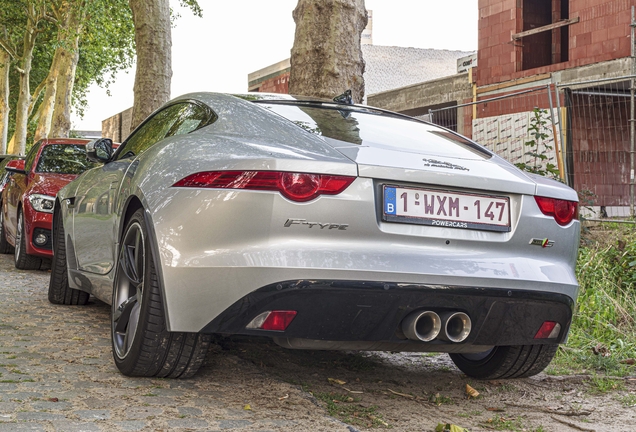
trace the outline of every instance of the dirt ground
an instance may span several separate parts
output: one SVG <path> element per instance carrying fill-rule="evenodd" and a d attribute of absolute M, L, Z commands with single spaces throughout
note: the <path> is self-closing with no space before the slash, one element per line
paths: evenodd
<path fill-rule="evenodd" d="M 229 370 L 241 374 L 254 374 L 290 384 L 300 392 L 276 395 L 281 406 L 294 410 L 299 400 L 311 399 L 350 426 L 350 430 L 389 429 L 396 431 L 433 431 L 438 423 L 456 424 L 472 431 L 504 430 L 525 431 L 636 431 L 636 409 L 628 405 L 636 403 L 636 379 L 625 378 L 617 382 L 619 390 L 603 393 L 591 381 L 593 377 L 584 375 L 556 376 L 543 373 L 530 379 L 483 381 L 469 379 L 456 368 L 446 354 L 390 353 L 355 353 L 292 351 L 280 348 L 266 340 L 224 339 L 212 352 L 198 379 L 205 379 L 206 375 Z M 466 391 L 467 383 L 480 394 L 475 398 L 468 398 Z M 260 390 L 248 387 L 242 390 L 248 393 Z M 254 405 L 258 406 L 258 398 L 254 398 Z"/>

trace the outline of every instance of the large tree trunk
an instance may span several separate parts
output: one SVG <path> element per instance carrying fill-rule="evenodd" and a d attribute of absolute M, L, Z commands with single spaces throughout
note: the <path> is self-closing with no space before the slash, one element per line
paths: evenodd
<path fill-rule="evenodd" d="M 291 66 L 289 90 L 290 94 L 320 97 L 330 99 L 351 89 L 354 102 L 361 102 L 364 95 L 364 83 L 363 74 L 365 66 L 360 46 L 361 34 L 367 23 L 367 14 L 363 0 L 300 0 L 293 14 L 296 25 L 294 44 L 291 53 Z"/>
<path fill-rule="evenodd" d="M 38 122 L 34 137 L 34 143 L 42 139 L 48 138 L 51 127 L 51 122 L 54 108 L 56 91 L 57 89 L 57 74 L 58 52 L 61 48 L 57 48 L 53 58 L 52 64 L 48 75 L 45 80 L 45 91 L 43 99 L 34 117 Z"/>
<path fill-rule="evenodd" d="M 131 131 L 156 109 L 169 100 L 170 96 L 170 85 L 172 76 L 171 59 L 171 32 L 169 0 L 128 0 L 133 14 L 137 58 L 134 88 L 134 100 L 132 116 Z"/>
<path fill-rule="evenodd" d="M 71 126 L 71 113 L 72 95 L 74 84 L 76 70 L 79 58 L 79 52 L 78 48 L 79 34 L 75 40 L 71 51 L 61 48 L 61 52 L 58 66 L 57 81 L 55 97 L 54 111 L 52 116 L 51 125 L 49 136 L 54 137 L 68 137 Z"/>
<path fill-rule="evenodd" d="M 8 149 L 8 153 L 13 154 L 25 154 L 26 146 L 28 119 L 31 100 L 30 86 L 29 82 L 36 36 L 36 27 L 37 23 L 28 18 L 24 35 L 22 54 L 19 64 L 19 89 L 18 100 L 16 106 L 16 118 L 15 139 L 11 141 Z M 32 4 L 28 6 L 32 9 L 29 12 L 32 17 L 36 16 L 35 9 Z"/>
<path fill-rule="evenodd" d="M 9 113 L 10 109 L 9 104 L 9 71 L 11 59 L 9 54 L 4 50 L 0 48 L 0 154 L 5 154 L 7 150 L 8 127 Z"/>

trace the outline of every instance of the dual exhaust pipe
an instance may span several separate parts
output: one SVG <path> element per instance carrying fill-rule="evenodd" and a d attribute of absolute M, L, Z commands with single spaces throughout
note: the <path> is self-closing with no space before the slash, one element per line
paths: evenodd
<path fill-rule="evenodd" d="M 440 315 L 432 311 L 415 311 L 407 316 L 402 322 L 402 331 L 408 339 L 418 341 L 429 342 L 437 338 L 443 340 L 455 343 L 463 342 L 469 336 L 471 329 L 471 319 L 466 313 L 460 312 L 447 312 Z"/>

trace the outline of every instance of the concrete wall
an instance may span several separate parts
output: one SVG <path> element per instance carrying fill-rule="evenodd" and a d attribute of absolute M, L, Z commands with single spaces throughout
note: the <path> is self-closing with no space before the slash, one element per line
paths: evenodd
<path fill-rule="evenodd" d="M 102 121 L 102 137 L 109 138 L 116 142 L 120 143 L 131 133 L 130 129 L 132 118 L 132 107 L 126 110 L 108 118 Z"/>
<path fill-rule="evenodd" d="M 468 73 L 462 73 L 393 90 L 369 95 L 367 101 L 368 105 L 399 112 L 408 112 L 413 110 L 422 109 L 426 110 L 428 107 L 445 106 L 472 101 L 472 86 L 469 80 Z"/>
<path fill-rule="evenodd" d="M 569 19 L 579 18 L 579 22 L 569 25 L 569 38 L 568 61 L 523 71 L 521 66 L 523 47 L 523 38 L 513 42 L 512 35 L 523 30 L 522 0 L 479 0 L 479 24 L 477 85 L 482 86 L 545 73 L 626 57 L 630 55 L 630 34 L 631 6 L 636 4 L 636 0 L 569 0 Z"/>

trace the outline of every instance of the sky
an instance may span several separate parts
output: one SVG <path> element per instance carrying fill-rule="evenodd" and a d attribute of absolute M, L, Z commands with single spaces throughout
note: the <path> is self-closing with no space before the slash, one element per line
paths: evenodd
<path fill-rule="evenodd" d="M 196 91 L 232 92 L 237 93 L 247 92 L 247 74 L 288 58 L 293 44 L 295 24 L 291 15 L 299 0 L 198 0 L 203 12 L 203 18 L 194 17 L 189 10 L 180 7 L 178 0 L 170 0 L 173 10 L 180 15 L 172 31 L 172 61 L 173 75 L 171 87 L 172 97 Z M 379 45 L 471 51 L 477 49 L 477 35 L 478 17 L 477 0 L 365 0 L 366 9 L 373 11 L 373 44 Z M 91 86 L 87 97 L 88 103 L 83 119 L 74 114 L 72 118 L 73 128 L 77 130 L 101 130 L 101 121 L 132 106 L 133 100 L 134 68 L 117 73 L 115 84 L 109 87 L 110 93 L 96 85 Z"/>

